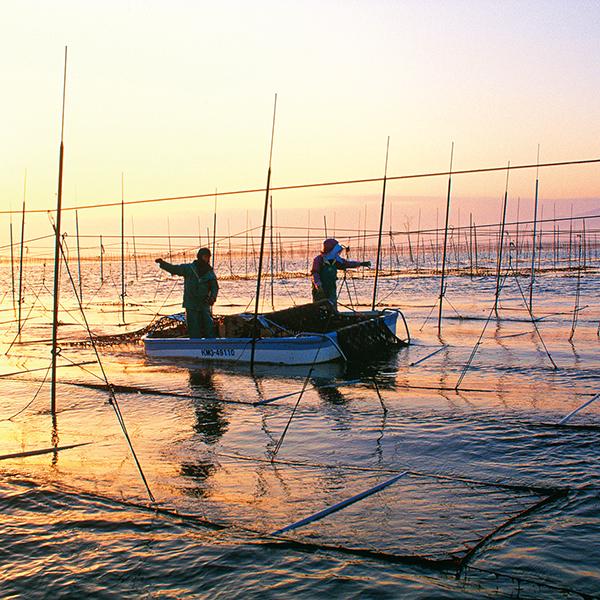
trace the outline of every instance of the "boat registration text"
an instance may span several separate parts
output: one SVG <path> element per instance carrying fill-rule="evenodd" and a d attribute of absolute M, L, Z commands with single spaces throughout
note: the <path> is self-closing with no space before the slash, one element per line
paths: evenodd
<path fill-rule="evenodd" d="M 203 348 L 199 350 L 202 357 L 231 357 L 235 356 L 235 349 L 219 348 Z"/>

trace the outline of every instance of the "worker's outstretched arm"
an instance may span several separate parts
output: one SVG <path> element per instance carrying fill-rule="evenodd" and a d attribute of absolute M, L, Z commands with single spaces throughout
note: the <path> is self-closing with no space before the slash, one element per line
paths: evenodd
<path fill-rule="evenodd" d="M 355 268 L 363 266 L 366 267 L 371 267 L 371 261 L 354 261 L 348 260 L 338 257 L 336 261 L 338 268 L 342 269 Z"/>
<path fill-rule="evenodd" d="M 174 265 L 169 263 L 165 261 L 161 258 L 155 260 L 161 269 L 165 270 L 171 274 L 175 275 L 184 276 L 185 272 L 186 265 Z"/>

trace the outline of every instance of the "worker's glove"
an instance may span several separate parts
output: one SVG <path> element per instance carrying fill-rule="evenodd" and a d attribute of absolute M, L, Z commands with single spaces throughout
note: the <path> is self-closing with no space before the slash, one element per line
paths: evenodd
<path fill-rule="evenodd" d="M 365 261 L 361 263 L 361 266 L 366 267 L 371 267 L 371 261 Z"/>
<path fill-rule="evenodd" d="M 314 289 L 314 297 L 318 300 L 325 299 L 328 297 L 327 296 L 322 287 L 323 286 L 316 286 Z"/>
<path fill-rule="evenodd" d="M 161 258 L 157 258 L 156 260 L 155 258 L 155 263 L 159 264 L 163 262 L 163 259 Z"/>

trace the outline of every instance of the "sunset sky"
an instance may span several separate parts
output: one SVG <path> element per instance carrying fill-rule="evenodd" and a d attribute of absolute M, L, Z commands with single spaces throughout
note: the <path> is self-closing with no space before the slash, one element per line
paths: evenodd
<path fill-rule="evenodd" d="M 265 185 L 274 93 L 279 94 L 273 162 L 273 186 L 382 176 L 387 135 L 391 136 L 389 175 L 444 170 L 448 166 L 451 141 L 455 141 L 455 169 L 535 162 L 539 143 L 542 162 L 600 158 L 600 3 L 593 1 L 392 1 L 120 2 L 3 2 L 0 69 L 2 73 L 0 171 L 1 210 L 20 208 L 26 169 L 28 208 L 53 208 L 56 194 L 64 45 L 69 47 L 65 149 L 64 206 L 120 200 L 121 172 L 125 173 L 125 199 L 186 195 L 258 187 Z M 380 183 L 275 194 L 274 201 L 280 224 L 305 225 L 309 208 L 313 224 L 336 214 L 337 226 L 357 227 L 358 212 L 368 206 L 370 226 L 376 227 Z M 540 174 L 541 198 L 566 216 L 574 202 L 576 215 L 600 212 L 600 165 L 543 170 Z M 208 227 L 213 200 L 188 200 L 128 209 L 128 218 L 135 217 L 136 233 L 165 233 L 168 216 L 172 233 L 196 233 L 198 217 Z M 395 228 L 408 218 L 414 225 L 420 208 L 424 224 L 432 224 L 445 199 L 445 178 L 389 185 Z M 502 174 L 455 177 L 453 206 L 467 216 L 473 210 L 480 222 L 496 222 L 506 175 Z M 220 223 L 229 221 L 232 232 L 245 227 L 247 210 L 256 226 L 263 196 L 229 196 L 219 202 Z M 79 216 L 82 232 L 117 232 L 119 224 L 117 208 L 82 211 Z M 529 217 L 535 171 L 511 174 L 509 198 L 521 198 L 521 217 Z M 50 233 L 47 216 L 31 216 L 29 234 Z M 0 215 L 0 242 L 6 243 L 9 215 Z M 65 215 L 65 229 L 72 230 L 73 214 Z"/>

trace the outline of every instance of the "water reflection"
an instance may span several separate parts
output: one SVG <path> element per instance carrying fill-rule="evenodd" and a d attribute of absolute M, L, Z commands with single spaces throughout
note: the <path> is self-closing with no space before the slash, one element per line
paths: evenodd
<path fill-rule="evenodd" d="M 189 385 L 194 395 L 194 406 L 195 418 L 194 429 L 199 435 L 202 441 L 208 445 L 214 445 L 221 439 L 228 429 L 229 424 L 222 401 L 223 399 L 214 380 L 214 371 L 209 369 L 190 370 Z"/>
<path fill-rule="evenodd" d="M 344 406 L 347 404 L 347 400 L 340 390 L 340 389 L 329 384 L 323 384 L 322 380 L 315 380 L 314 382 L 319 398 L 326 404 Z"/>
<path fill-rule="evenodd" d="M 194 397 L 192 401 L 195 417 L 193 428 L 203 443 L 212 446 L 218 442 L 228 430 L 229 421 L 226 417 L 225 407 L 222 402 L 223 398 L 214 380 L 214 371 L 210 368 L 189 370 L 189 385 Z M 207 482 L 217 470 L 217 465 L 208 456 L 202 459 L 182 461 L 180 471 L 182 476 L 194 481 L 195 485 L 185 488 L 186 494 L 196 497 L 206 497 L 210 491 Z"/>
<path fill-rule="evenodd" d="M 55 450 L 52 455 L 52 459 L 51 463 L 52 467 L 56 466 L 58 462 L 58 451 L 56 450 L 59 444 L 59 435 L 58 430 L 57 419 L 56 414 L 52 414 L 51 442 L 52 447 L 55 448 Z"/>

